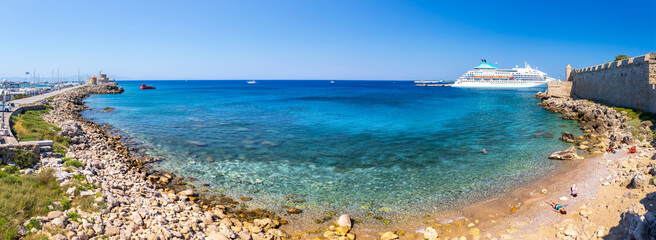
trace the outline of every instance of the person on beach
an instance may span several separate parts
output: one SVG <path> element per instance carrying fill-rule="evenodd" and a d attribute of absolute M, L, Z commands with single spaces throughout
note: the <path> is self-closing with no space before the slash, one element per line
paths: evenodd
<path fill-rule="evenodd" d="M 571 196 L 576 197 L 577 197 L 578 194 L 578 190 L 576 184 L 573 184 L 572 188 L 571 186 Z"/>
<path fill-rule="evenodd" d="M 630 148 L 629 152 L 626 153 L 628 154 L 633 154 L 637 152 L 637 150 L 635 146 L 634 146 Z"/>
<path fill-rule="evenodd" d="M 558 212 L 564 215 L 565 214 L 567 213 L 563 205 L 557 204 L 554 202 L 548 203 L 550 202 L 545 202 L 547 203 L 552 207 L 555 212 Z"/>
<path fill-rule="evenodd" d="M 609 152 L 615 154 L 616 152 L 614 143 L 611 142 L 607 150 L 607 152 Z"/>

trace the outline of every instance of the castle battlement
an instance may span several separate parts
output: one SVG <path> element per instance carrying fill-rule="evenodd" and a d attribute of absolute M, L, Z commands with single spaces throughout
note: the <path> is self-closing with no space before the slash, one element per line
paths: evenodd
<path fill-rule="evenodd" d="M 656 52 L 648 53 L 647 54 L 626 59 L 583 68 L 573 69 L 569 64 L 566 69 L 567 73 L 567 82 L 555 83 L 548 86 L 548 93 L 557 96 L 568 96 L 599 101 L 614 106 L 627 107 L 649 112 L 656 113 Z"/>
<path fill-rule="evenodd" d="M 631 65 L 642 64 L 656 64 L 656 52 L 647 53 L 647 54 L 630 58 L 621 60 L 588 67 L 576 69 L 572 70 L 576 73 L 581 73 L 594 71 L 598 71 L 607 69 L 627 67 L 631 67 Z"/>

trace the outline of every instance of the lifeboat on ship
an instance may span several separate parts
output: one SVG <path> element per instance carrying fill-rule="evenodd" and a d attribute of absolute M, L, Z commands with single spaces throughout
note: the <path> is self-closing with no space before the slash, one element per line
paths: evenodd
<path fill-rule="evenodd" d="M 142 84 L 140 88 L 141 89 L 143 90 L 148 89 L 157 89 L 153 86 L 149 86 L 144 84 Z"/>

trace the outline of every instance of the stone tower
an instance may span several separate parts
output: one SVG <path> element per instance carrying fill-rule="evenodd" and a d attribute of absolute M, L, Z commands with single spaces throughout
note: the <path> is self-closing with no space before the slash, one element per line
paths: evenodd
<path fill-rule="evenodd" d="M 570 76 L 572 71 L 572 67 L 569 63 L 566 68 L 566 81 L 572 81 L 572 79 L 570 79 Z"/>

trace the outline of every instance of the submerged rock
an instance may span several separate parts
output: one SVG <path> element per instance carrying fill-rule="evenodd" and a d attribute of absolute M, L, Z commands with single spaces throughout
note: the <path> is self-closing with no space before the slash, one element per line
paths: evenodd
<path fill-rule="evenodd" d="M 576 142 L 576 138 L 577 139 L 575 135 L 569 132 L 563 132 L 562 131 L 560 140 L 567 142 L 572 143 Z"/>
<path fill-rule="evenodd" d="M 302 213 L 302 210 L 300 209 L 295 208 L 291 208 L 286 211 L 290 214 L 298 214 Z"/>
<path fill-rule="evenodd" d="M 198 146 L 205 147 L 203 146 L 207 146 L 207 144 L 199 141 L 191 140 L 187 140 L 184 142 Z"/>

